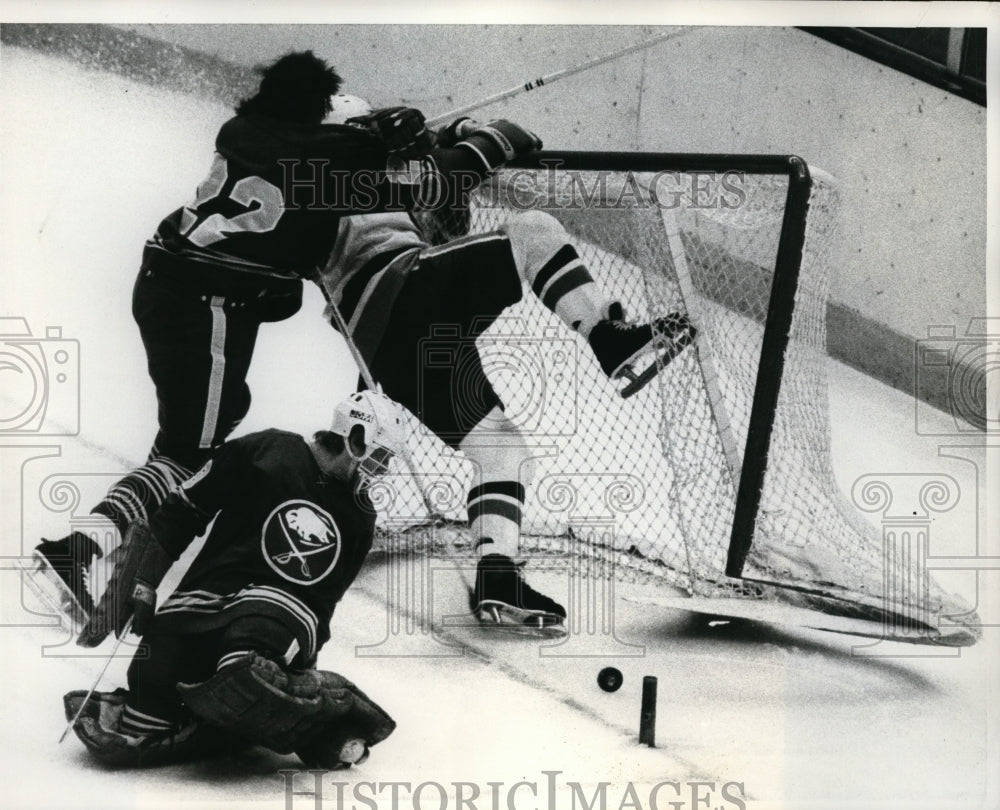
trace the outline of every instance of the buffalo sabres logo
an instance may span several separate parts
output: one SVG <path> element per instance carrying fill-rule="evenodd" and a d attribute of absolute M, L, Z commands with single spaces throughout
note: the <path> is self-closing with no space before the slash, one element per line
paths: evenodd
<path fill-rule="evenodd" d="M 294 500 L 284 502 L 272 511 L 264 523 L 261 538 L 263 554 L 271 568 L 282 577 L 290 581 L 302 584 L 312 584 L 324 578 L 335 566 L 339 557 L 341 546 L 340 532 L 333 518 L 325 511 L 309 501 Z"/>

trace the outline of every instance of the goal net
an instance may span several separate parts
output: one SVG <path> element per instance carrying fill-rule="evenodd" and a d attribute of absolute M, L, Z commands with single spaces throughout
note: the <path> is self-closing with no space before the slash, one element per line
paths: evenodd
<path fill-rule="evenodd" d="M 500 171 L 471 201 L 471 232 L 484 232 L 529 210 L 547 211 L 563 223 L 591 273 L 612 300 L 622 301 L 628 318 L 643 321 L 675 311 L 687 311 L 699 328 L 699 340 L 661 371 L 649 385 L 626 400 L 604 375 L 585 342 L 570 332 L 529 292 L 478 340 L 478 349 L 491 382 L 534 452 L 535 472 L 525 506 L 521 548 L 526 557 L 571 559 L 581 576 L 612 576 L 617 581 L 662 581 L 693 595 L 774 599 L 838 614 L 892 622 L 892 635 L 919 640 L 945 624 L 976 625 L 975 613 L 939 589 L 921 564 L 920 553 L 886 549 L 880 530 L 865 520 L 839 490 L 831 467 L 825 344 L 831 246 L 836 238 L 838 195 L 833 178 L 786 157 L 545 152 Z M 470 549 L 464 501 L 474 472 L 470 463 L 415 422 L 410 446 L 420 480 L 395 475 L 376 495 L 383 546 L 410 549 L 422 543 Z M 432 363 L 437 343 L 462 339 L 453 333 L 429 336 L 422 356 Z M 479 391 L 449 391 L 456 404 L 473 401 Z"/>

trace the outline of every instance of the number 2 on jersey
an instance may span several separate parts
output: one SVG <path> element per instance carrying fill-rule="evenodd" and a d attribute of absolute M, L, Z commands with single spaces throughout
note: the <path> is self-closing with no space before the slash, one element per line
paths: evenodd
<path fill-rule="evenodd" d="M 214 213 L 198 223 L 196 210 L 205 203 L 218 197 L 228 178 L 227 161 L 217 153 L 208 176 L 199 186 L 195 200 L 183 209 L 180 231 L 189 240 L 198 246 L 205 247 L 240 232 L 263 233 L 274 229 L 284 213 L 284 199 L 280 189 L 259 176 L 248 176 L 236 182 L 227 197 L 251 210 L 229 217 Z"/>

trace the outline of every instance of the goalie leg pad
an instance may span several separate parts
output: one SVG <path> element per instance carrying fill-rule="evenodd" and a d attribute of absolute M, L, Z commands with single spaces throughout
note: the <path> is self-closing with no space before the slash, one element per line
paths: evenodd
<path fill-rule="evenodd" d="M 258 654 L 253 653 L 219 671 L 209 680 L 196 684 L 178 684 L 177 688 L 188 708 L 203 720 L 282 753 L 290 753 L 289 741 L 297 739 L 301 729 L 313 726 L 311 720 L 324 711 L 324 702 L 320 692 L 320 680 L 314 671 L 285 671 L 275 662 Z"/>
<path fill-rule="evenodd" d="M 217 738 L 197 723 L 190 722 L 173 731 L 146 737 L 136 737 L 125 734 L 118 729 L 128 698 L 128 692 L 122 688 L 110 693 L 94 691 L 87 700 L 87 690 L 75 690 L 64 695 L 64 708 L 67 721 L 73 720 L 85 699 L 86 705 L 72 728 L 76 735 L 95 758 L 107 765 L 115 767 L 130 767 L 153 766 L 189 759 L 209 752 L 218 746 Z"/>
<path fill-rule="evenodd" d="M 295 752 L 306 766 L 334 770 L 361 763 L 367 759 L 370 747 L 384 740 L 395 730 L 396 724 L 389 714 L 351 682 L 338 674 L 327 671 L 319 671 L 324 687 L 324 694 L 337 693 L 345 689 L 352 697 L 348 711 L 320 728 L 316 733 L 306 738 L 295 748 Z"/>
<path fill-rule="evenodd" d="M 178 690 L 189 709 L 207 722 L 235 733 L 247 741 L 262 745 L 280 753 L 290 753 L 307 741 L 315 740 L 322 731 L 332 726 L 346 729 L 349 735 L 373 744 L 388 736 L 395 725 L 385 712 L 349 681 L 334 673 L 311 670 L 286 670 L 270 659 L 254 653 L 220 671 L 209 680 L 198 684 L 178 684 Z"/>

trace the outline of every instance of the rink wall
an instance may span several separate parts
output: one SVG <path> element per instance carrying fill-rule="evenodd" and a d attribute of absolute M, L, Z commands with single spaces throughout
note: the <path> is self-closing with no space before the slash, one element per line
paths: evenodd
<path fill-rule="evenodd" d="M 950 405 L 948 365 L 927 366 L 917 350 L 931 326 L 953 327 L 959 338 L 973 319 L 985 317 L 986 175 L 985 109 L 792 28 L 711 28 L 684 32 L 680 37 L 482 110 L 482 116 L 509 116 L 543 133 L 548 148 L 707 152 L 794 153 L 834 174 L 843 186 L 842 238 L 834 256 L 836 274 L 828 314 L 828 348 L 833 357 L 947 411 Z M 435 114 L 652 36 L 660 29 L 516 26 L 196 26 L 2 25 L 0 43 L 34 49 L 143 82 L 233 103 L 256 85 L 251 65 L 307 42 L 345 75 L 345 89 L 381 104 L 405 103 Z M 979 390 L 973 376 L 959 374 L 965 391 Z"/>

